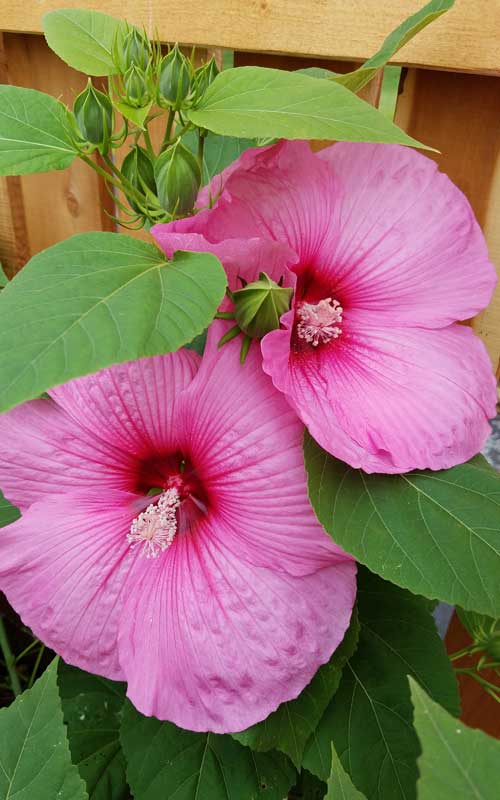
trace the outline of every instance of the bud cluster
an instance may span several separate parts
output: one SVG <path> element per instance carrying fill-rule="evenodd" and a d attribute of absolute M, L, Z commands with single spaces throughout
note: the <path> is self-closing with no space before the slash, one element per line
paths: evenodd
<path fill-rule="evenodd" d="M 193 126 L 185 124 L 182 112 L 198 101 L 218 74 L 218 68 L 214 58 L 196 69 L 176 44 L 164 55 L 159 44 L 151 42 L 145 32 L 130 26 L 123 26 L 115 38 L 111 53 L 114 69 L 108 93 L 97 89 L 90 79 L 86 88 L 75 99 L 74 108 L 75 142 L 82 156 L 92 166 L 96 163 L 87 157 L 95 151 L 101 153 L 110 173 L 101 172 L 109 182 L 124 193 L 135 216 L 115 198 L 118 205 L 138 225 L 166 220 L 185 215 L 192 211 L 202 180 L 204 132 L 199 132 L 200 145 L 197 157 L 183 144 L 182 135 Z M 154 150 L 148 130 L 150 120 L 163 114 L 166 118 L 164 139 L 158 153 Z M 120 167 L 111 156 L 112 149 L 123 145 L 129 135 L 134 139 Z M 123 120 L 121 131 L 115 133 L 116 117 Z"/>

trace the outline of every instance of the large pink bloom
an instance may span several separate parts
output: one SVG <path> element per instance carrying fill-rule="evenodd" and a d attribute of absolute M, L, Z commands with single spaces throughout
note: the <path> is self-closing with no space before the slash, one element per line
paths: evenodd
<path fill-rule="evenodd" d="M 488 419 L 495 415 L 495 382 L 484 346 L 470 329 L 455 323 L 470 318 L 488 304 L 496 278 L 483 237 L 466 198 L 428 158 L 400 146 L 340 143 L 314 155 L 305 142 L 284 142 L 270 148 L 248 151 L 211 184 L 212 196 L 218 197 L 214 207 L 186 220 L 154 227 L 153 234 L 168 253 L 177 249 L 212 250 L 223 260 L 233 288 L 238 288 L 237 275 L 252 281 L 261 269 L 296 286 L 293 309 L 282 317 L 282 328 L 267 335 L 262 342 L 264 368 L 321 445 L 332 454 L 363 470 L 396 473 L 418 468 L 443 469 L 464 461 L 478 452 L 489 432 Z M 208 192 L 205 188 L 199 199 L 200 207 L 207 204 Z"/>
<path fill-rule="evenodd" d="M 143 713 L 172 721 L 185 728 L 220 732 L 240 730 L 266 717 L 280 702 L 296 697 L 338 645 L 348 625 L 355 596 L 355 565 L 320 528 L 308 503 L 301 445 L 303 429 L 292 410 L 264 373 L 257 347 L 241 369 L 236 342 L 217 352 L 215 341 L 222 333 L 214 327 L 203 360 L 189 351 L 122 364 L 53 389 L 51 400 L 32 401 L 0 417 L 0 485 L 8 498 L 23 509 L 22 519 L 2 530 L 0 540 L 0 586 L 29 627 L 68 662 L 116 680 L 128 680 L 128 696 Z M 160 499 L 146 496 L 154 488 L 164 489 Z"/>

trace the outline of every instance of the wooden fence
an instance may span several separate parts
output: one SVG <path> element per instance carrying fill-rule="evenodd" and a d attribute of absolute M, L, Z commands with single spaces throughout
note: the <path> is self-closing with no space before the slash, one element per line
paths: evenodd
<path fill-rule="evenodd" d="M 0 0 L 0 82 L 44 90 L 69 102 L 84 85 L 85 77 L 65 65 L 48 49 L 41 34 L 41 15 L 58 7 L 87 7 L 124 17 L 169 41 L 235 50 L 235 65 L 254 64 L 291 68 L 321 64 L 345 72 L 376 51 L 389 31 L 422 6 L 422 0 L 167 0 Z M 440 167 L 467 194 L 488 241 L 491 256 L 500 271 L 500 0 L 456 0 L 454 8 L 427 28 L 401 50 L 395 63 L 404 65 L 395 121 L 413 136 L 439 149 L 442 153 L 434 156 Z M 112 202 L 96 174 L 78 161 L 63 172 L 0 179 L 0 258 L 9 276 L 21 268 L 28 258 L 47 246 L 78 232 L 115 228 L 106 211 L 113 212 Z M 471 322 L 486 343 L 495 369 L 500 370 L 500 287 L 489 308 Z M 379 84 L 370 84 L 364 95 L 370 102 L 377 103 Z M 478 707 L 473 686 L 469 686 L 467 703 L 474 715 Z M 499 714 L 494 710 L 488 728 L 500 735 Z M 484 720 L 489 699 L 484 695 L 482 716 Z M 453 634 L 457 642 L 462 634 Z"/>

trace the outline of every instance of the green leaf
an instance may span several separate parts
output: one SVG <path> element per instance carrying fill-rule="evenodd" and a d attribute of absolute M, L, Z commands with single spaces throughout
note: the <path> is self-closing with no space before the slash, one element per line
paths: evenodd
<path fill-rule="evenodd" d="M 380 113 L 384 114 L 388 119 L 393 120 L 396 112 L 402 69 L 401 67 L 389 65 L 384 68 L 384 71 L 378 106 Z"/>
<path fill-rule="evenodd" d="M 135 800 L 172 800 L 283 800 L 296 777 L 295 771 L 285 757 L 278 753 L 256 753 L 234 741 L 231 736 L 208 733 L 196 733 L 179 728 L 172 724 L 140 715 L 130 703 L 126 703 L 121 737 L 128 764 L 127 774 Z"/>
<path fill-rule="evenodd" d="M 144 107 L 138 108 L 130 105 L 124 102 L 115 102 L 114 103 L 115 108 L 127 119 L 132 122 L 141 129 L 144 129 L 144 124 L 146 117 L 147 117 L 152 106 L 152 101 Z"/>
<path fill-rule="evenodd" d="M 0 294 L 0 372 L 3 378 L 0 393 L 0 410 L 4 411 L 16 404 L 35 397 L 50 387 L 114 364 L 146 356 L 175 351 L 204 330 L 211 321 L 224 294 L 226 283 L 225 273 L 217 259 L 211 254 L 178 252 L 170 263 L 155 246 L 122 234 L 108 233 L 90 233 L 74 236 L 36 255 Z"/>
<path fill-rule="evenodd" d="M 0 264 L 0 289 L 5 287 L 6 286 L 8 282 L 8 278 L 1 263 Z"/>
<path fill-rule="evenodd" d="M 124 22 L 101 12 L 74 8 L 67 8 L 48 12 L 43 16 L 42 21 L 45 37 L 50 48 L 64 61 L 72 67 L 89 75 L 98 76 L 104 76 L 111 75 L 116 71 L 112 59 L 112 47 L 115 37 L 125 26 Z"/>
<path fill-rule="evenodd" d="M 221 72 L 209 87 L 198 105 L 187 112 L 187 116 L 195 125 L 226 136 L 254 138 L 259 137 L 276 137 L 292 139 L 329 139 L 371 142 L 390 142 L 425 147 L 406 134 L 367 103 L 339 84 L 314 78 L 298 73 L 260 67 L 241 67 Z"/>
<path fill-rule="evenodd" d="M 35 90 L 0 84 L 0 175 L 17 175 L 63 169 L 70 165 L 77 153 L 68 133 L 70 122 L 69 113 L 64 105 L 50 95 Z"/>
<path fill-rule="evenodd" d="M 256 141 L 252 139 L 244 139 L 232 137 L 226 137 L 208 133 L 205 138 L 204 153 L 204 163 L 202 181 L 203 186 L 208 184 L 213 177 L 221 172 L 241 155 L 241 153 L 248 149 L 256 146 Z M 198 151 L 198 136 L 196 131 L 190 131 L 182 139 L 183 143 L 196 155 Z"/>
<path fill-rule="evenodd" d="M 411 694 L 415 712 L 415 724 L 422 750 L 422 754 L 418 761 L 420 776 L 418 783 L 418 800 L 491 800 L 498 800 L 500 753 L 500 742 L 479 730 L 472 730 L 451 716 L 435 702 L 410 678 Z"/>
<path fill-rule="evenodd" d="M 331 761 L 332 764 L 330 777 L 328 781 L 328 793 L 325 800 L 364 800 L 365 796 L 355 788 L 347 772 L 345 771 L 333 745 L 332 744 Z"/>
<path fill-rule="evenodd" d="M 15 521 L 20 517 L 20 513 L 18 509 L 10 503 L 9 503 L 0 490 L 0 528 L 10 524 Z"/>
<path fill-rule="evenodd" d="M 380 579 L 366 570 L 360 569 L 358 584 L 358 610 L 361 627 L 358 648 L 344 670 L 339 688 L 326 710 L 305 751 L 303 766 L 326 781 L 331 774 L 331 742 L 355 786 L 371 800 L 414 800 L 417 775 L 416 761 L 419 750 L 418 741 L 412 725 L 412 708 L 406 675 L 411 674 L 431 696 L 454 713 L 458 713 L 458 693 L 455 677 L 442 641 L 439 637 L 427 601 Z"/>
<path fill-rule="evenodd" d="M 242 732 L 232 735 L 239 741 L 257 751 L 280 750 L 289 756 L 296 767 L 300 768 L 305 747 L 321 718 L 329 702 L 339 686 L 343 668 L 356 649 L 359 632 L 359 622 L 355 611 L 350 625 L 342 642 L 332 656 L 329 662 L 320 668 L 310 683 L 295 700 L 283 703 L 266 719 Z"/>
<path fill-rule="evenodd" d="M 494 616 L 500 615 L 500 476 L 480 455 L 463 465 L 440 471 L 417 471 L 401 475 L 368 474 L 350 467 L 325 453 L 308 434 L 305 439 L 305 457 L 311 503 L 321 523 L 339 545 L 361 562 L 385 578 L 424 596 Z"/>
<path fill-rule="evenodd" d="M 401 48 L 420 31 L 443 14 L 453 6 L 455 0 L 432 0 L 419 11 L 409 17 L 394 30 L 385 40 L 379 51 L 355 71 L 341 75 L 335 75 L 334 80 L 343 85 L 353 92 L 357 92 L 373 78 L 380 69 L 384 67 L 395 54 Z"/>
<path fill-rule="evenodd" d="M 128 800 L 130 793 L 126 779 L 126 765 L 119 737 L 125 694 L 125 685 L 96 676 L 70 666 L 60 660 L 58 670 L 58 680 L 64 718 L 67 728 L 69 744 L 73 763 L 77 766 L 81 777 L 85 782 L 90 800 Z"/>
<path fill-rule="evenodd" d="M 70 755 L 57 684 L 57 658 L 51 664 L 30 690 L 25 691 L 7 708 L 0 710 L 0 798 L 15 800 L 89 800 L 84 785 L 76 767 L 71 764 Z"/>

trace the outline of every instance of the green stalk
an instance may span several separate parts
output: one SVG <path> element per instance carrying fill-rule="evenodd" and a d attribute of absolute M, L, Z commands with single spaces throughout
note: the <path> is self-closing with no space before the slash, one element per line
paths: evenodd
<path fill-rule="evenodd" d="M 85 155 L 81 155 L 82 160 L 108 182 L 124 193 L 132 196 L 138 203 L 142 203 L 145 198 L 133 186 L 123 179 L 122 181 L 117 180 L 112 174 L 103 169 L 92 159 Z M 107 155 L 102 158 L 105 162 L 115 174 L 122 175 Z"/>
<path fill-rule="evenodd" d="M 198 160 L 200 168 L 201 175 L 203 175 L 204 165 L 204 154 L 205 138 L 205 134 L 202 134 L 200 130 L 198 130 Z"/>
<path fill-rule="evenodd" d="M 28 685 L 28 689 L 32 688 L 33 684 L 35 680 L 38 669 L 46 646 L 42 644 L 39 650 Z"/>
<path fill-rule="evenodd" d="M 20 695 L 22 691 L 20 681 L 15 666 L 15 658 L 11 649 L 2 617 L 0 615 L 0 648 L 3 654 L 10 681 L 12 690 L 15 696 Z"/>
<path fill-rule="evenodd" d="M 172 137 L 172 132 L 175 119 L 175 109 L 169 109 L 166 128 L 160 150 L 161 153 L 170 142 Z"/>
<path fill-rule="evenodd" d="M 150 156 L 153 161 L 157 158 L 153 148 L 149 132 L 147 128 L 147 122 L 146 126 L 143 131 L 143 136 L 146 146 L 146 148 Z"/>

